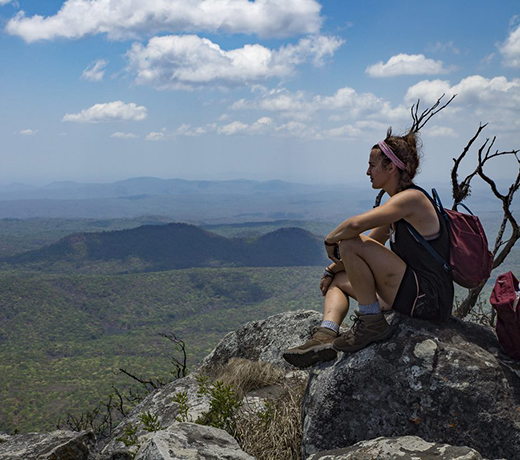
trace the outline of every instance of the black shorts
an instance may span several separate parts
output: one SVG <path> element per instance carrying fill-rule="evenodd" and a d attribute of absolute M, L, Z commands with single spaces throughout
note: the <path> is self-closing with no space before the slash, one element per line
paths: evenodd
<path fill-rule="evenodd" d="M 411 317 L 434 320 L 439 319 L 440 313 L 437 303 L 426 294 L 421 288 L 419 278 L 411 268 L 407 267 L 393 304 L 392 309 L 398 312 Z"/>

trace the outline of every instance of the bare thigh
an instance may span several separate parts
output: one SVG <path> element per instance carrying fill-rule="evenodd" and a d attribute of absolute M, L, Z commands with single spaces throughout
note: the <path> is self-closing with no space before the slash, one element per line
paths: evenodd
<path fill-rule="evenodd" d="M 343 258 L 351 256 L 359 256 L 369 267 L 374 278 L 377 296 L 386 304 L 387 308 L 393 304 L 405 272 L 407 267 L 405 262 L 393 252 L 381 243 L 364 235 L 359 235 L 359 237 L 340 242 L 340 251 Z"/>
<path fill-rule="evenodd" d="M 339 288 L 344 294 L 356 300 L 357 300 L 351 284 L 345 271 L 337 272 L 332 283 L 329 289 L 333 287 Z M 389 304 L 382 299 L 379 294 L 376 293 L 382 310 L 391 310 L 392 304 Z"/>
<path fill-rule="evenodd" d="M 336 273 L 329 289 L 333 287 L 337 287 L 344 293 L 348 296 L 356 299 L 352 286 L 345 271 L 340 272 Z"/>

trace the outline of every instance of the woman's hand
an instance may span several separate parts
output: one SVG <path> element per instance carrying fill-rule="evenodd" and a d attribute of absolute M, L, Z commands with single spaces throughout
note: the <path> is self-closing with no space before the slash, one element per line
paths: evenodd
<path fill-rule="evenodd" d="M 337 244 L 331 245 L 325 244 L 327 255 L 332 261 L 336 263 L 341 263 L 340 259 L 336 257 L 339 253 L 339 248 Z"/>
<path fill-rule="evenodd" d="M 330 276 L 323 275 L 320 281 L 320 290 L 323 296 L 325 296 L 333 280 L 334 279 Z"/>

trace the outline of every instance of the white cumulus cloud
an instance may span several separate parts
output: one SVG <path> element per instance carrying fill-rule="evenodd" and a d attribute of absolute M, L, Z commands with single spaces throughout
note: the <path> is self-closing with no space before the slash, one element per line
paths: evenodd
<path fill-rule="evenodd" d="M 402 75 L 433 75 L 446 73 L 450 70 L 445 68 L 443 62 L 427 58 L 421 54 L 417 55 L 399 54 L 391 57 L 385 64 L 381 61 L 376 64 L 370 66 L 366 69 L 366 73 L 372 77 L 390 77 Z"/>
<path fill-rule="evenodd" d="M 321 27 L 322 21 L 320 14 L 321 4 L 316 0 L 163 0 L 66 0 L 55 15 L 46 17 L 39 15 L 27 17 L 23 11 L 7 23 L 6 30 L 9 34 L 21 36 L 27 42 L 60 38 L 78 39 L 86 35 L 107 34 L 110 39 L 117 39 L 166 32 L 170 33 L 204 31 L 212 33 L 219 32 L 229 34 L 255 34 L 262 37 L 299 35 L 317 33 Z"/>
<path fill-rule="evenodd" d="M 503 57 L 503 62 L 506 66 L 520 68 L 520 23 L 516 28 L 512 30 L 506 40 L 499 48 L 500 51 Z"/>
<path fill-rule="evenodd" d="M 474 75 L 465 78 L 455 85 L 451 85 L 449 81 L 435 80 L 431 81 L 427 80 L 420 82 L 408 89 L 404 100 L 410 103 L 419 99 L 428 104 L 434 103 L 444 93 L 448 98 L 457 93 L 454 103 L 459 110 L 469 115 L 473 114 L 477 116 L 484 122 L 492 122 L 495 130 L 515 130 L 515 120 L 520 119 L 520 79 L 509 80 L 503 76 L 494 77 L 489 79 L 479 75 Z"/>
<path fill-rule="evenodd" d="M 390 103 L 372 93 L 359 93 L 351 87 L 343 87 L 330 96 L 308 94 L 304 91 L 292 92 L 282 88 L 263 92 L 252 100 L 241 99 L 232 104 L 231 109 L 237 110 L 246 109 L 253 109 L 276 112 L 288 118 L 303 120 L 310 119 L 319 111 L 329 111 L 334 112 L 333 118 L 337 121 L 345 119 L 360 120 L 364 118 L 373 119 L 383 119 L 389 122 L 398 122 L 409 118 L 409 108 L 402 106 L 392 107 Z"/>
<path fill-rule="evenodd" d="M 90 64 L 83 72 L 81 78 L 85 80 L 95 82 L 103 80 L 105 69 L 108 64 L 108 61 L 103 59 L 99 59 L 94 62 Z"/>
<path fill-rule="evenodd" d="M 0 6 L 5 5 L 11 2 L 11 0 L 0 0 Z"/>
<path fill-rule="evenodd" d="M 161 90 L 190 89 L 212 84 L 223 85 L 249 84 L 275 77 L 281 78 L 292 74 L 297 66 L 309 61 L 316 65 L 321 65 L 325 57 L 332 56 L 343 41 L 334 37 L 309 37 L 299 40 L 296 44 L 283 47 L 277 50 L 272 50 L 261 45 L 254 44 L 227 51 L 208 39 L 193 35 L 171 35 L 151 38 L 146 46 L 135 42 L 127 53 L 129 63 L 127 70 L 136 75 L 136 83 L 151 86 Z"/>
<path fill-rule="evenodd" d="M 97 104 L 89 108 L 74 114 L 66 114 L 61 121 L 69 122 L 94 123 L 116 121 L 139 121 L 144 120 L 147 116 L 147 109 L 143 106 L 138 106 L 134 103 L 127 104 L 121 101 L 117 101 L 113 102 Z"/>
<path fill-rule="evenodd" d="M 139 137 L 135 134 L 131 133 L 118 132 L 114 132 L 110 137 L 114 138 L 127 139 L 131 139 Z"/>
<path fill-rule="evenodd" d="M 449 81 L 434 80 L 432 81 L 427 80 L 419 82 L 408 89 L 404 100 L 412 102 L 420 98 L 423 102 L 431 103 L 437 100 L 440 95 L 444 94 L 448 97 L 457 93 L 457 103 L 493 105 L 512 108 L 520 108 L 520 79 L 512 79 L 510 82 L 506 77 L 502 76 L 494 77 L 489 79 L 478 75 L 474 75 L 462 79 L 458 84 L 451 86 Z"/>

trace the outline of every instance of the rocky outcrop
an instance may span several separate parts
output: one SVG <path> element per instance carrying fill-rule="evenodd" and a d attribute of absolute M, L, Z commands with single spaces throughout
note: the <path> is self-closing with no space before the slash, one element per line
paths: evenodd
<path fill-rule="evenodd" d="M 427 442 L 416 436 L 405 436 L 401 437 L 387 438 L 382 437 L 372 440 L 359 442 L 350 447 L 314 454 L 306 460 L 366 460 L 381 459 L 390 460 L 394 459 L 405 460 L 415 460 L 419 459 L 426 460 L 482 460 L 482 456 L 476 451 L 468 447 L 457 447 L 444 444 Z"/>
<path fill-rule="evenodd" d="M 329 449 L 351 446 L 359 441 L 383 437 L 415 435 L 429 442 L 437 442 L 460 446 L 469 446 L 489 458 L 504 457 L 508 459 L 520 458 L 520 367 L 499 354 L 497 339 L 491 329 L 453 318 L 442 324 L 402 317 L 396 314 L 391 320 L 395 332 L 387 342 L 372 345 L 352 355 L 340 355 L 334 363 L 320 365 L 311 372 L 303 407 L 303 457 Z"/>
<path fill-rule="evenodd" d="M 135 435 L 139 437 L 146 435 L 147 433 L 143 426 L 141 418 L 143 414 L 151 414 L 158 417 L 158 420 L 163 428 L 169 427 L 177 422 L 176 418 L 179 414 L 178 405 L 174 400 L 175 395 L 179 393 L 186 393 L 189 403 L 189 407 L 188 420 L 195 421 L 203 412 L 208 410 L 209 406 L 209 397 L 206 395 L 198 395 L 198 385 L 193 374 L 175 381 L 155 391 L 149 395 L 135 408 L 131 412 L 115 429 L 110 438 L 99 454 L 98 460 L 114 460 L 120 457 L 122 458 L 130 452 L 136 453 L 138 446 L 129 447 L 120 440 L 124 435 L 126 429 L 130 426 L 137 428 Z"/>
<path fill-rule="evenodd" d="M 224 460 L 254 460 L 254 458 L 248 455 L 241 450 L 236 440 L 226 432 L 222 430 L 190 423 L 180 423 L 152 434 L 142 444 L 134 460 L 178 460 L 201 459 Z"/>
<path fill-rule="evenodd" d="M 265 361 L 286 369 L 293 368 L 283 359 L 282 354 L 285 349 L 300 345 L 309 338 L 313 327 L 320 323 L 322 315 L 315 311 L 301 311 L 287 312 L 275 315 L 263 320 L 249 322 L 235 331 L 228 333 L 218 345 L 201 363 L 197 372 L 208 373 L 213 373 L 226 364 L 232 358 L 242 358 L 254 361 Z"/>
<path fill-rule="evenodd" d="M 381 458 L 459 459 L 502 458 L 509 460 L 520 458 L 520 364 L 502 355 L 493 331 L 485 327 L 454 319 L 442 324 L 406 318 L 395 314 L 388 317 L 395 331 L 388 341 L 370 346 L 349 356 L 340 354 L 335 362 L 325 363 L 302 373 L 304 377 L 310 372 L 302 413 L 303 431 L 302 458 L 335 460 Z M 163 460 L 191 458 L 251 459 L 228 434 L 220 430 L 185 422 L 193 422 L 210 407 L 210 396 L 200 394 L 196 374 L 215 375 L 233 358 L 265 361 L 283 368 L 286 380 L 293 370 L 281 357 L 283 350 L 302 343 L 322 316 L 314 311 L 297 311 L 273 316 L 265 320 L 251 322 L 226 336 L 216 348 L 190 376 L 173 382 L 149 395 L 115 430 L 111 438 L 94 452 L 92 433 L 62 432 L 9 436 L 0 435 L 0 459 L 123 460 Z M 268 387 L 246 396 L 249 408 L 262 408 L 267 393 L 277 391 Z M 188 410 L 179 422 L 179 404 L 175 399 L 179 393 L 186 395 Z M 143 420 L 143 413 L 153 417 L 160 425 L 150 434 Z M 132 443 L 122 442 L 129 428 L 135 429 Z"/>
<path fill-rule="evenodd" d="M 213 375 L 219 371 L 233 358 L 240 358 L 265 361 L 286 368 L 290 367 L 281 356 L 282 350 L 299 344 L 306 340 L 312 328 L 320 319 L 320 314 L 314 311 L 284 312 L 263 320 L 247 323 L 237 330 L 226 335 L 209 356 L 207 356 L 193 373 L 186 377 L 175 381 L 153 392 L 126 417 L 114 431 L 111 437 L 98 455 L 97 460 L 112 460 L 130 458 L 130 453 L 137 452 L 138 444 L 128 447 L 121 440 L 128 426 L 137 427 L 136 437 L 141 438 L 147 434 L 142 425 L 140 418 L 145 412 L 158 417 L 162 427 L 166 429 L 174 424 L 178 425 L 177 418 L 179 414 L 178 405 L 173 398 L 180 393 L 186 393 L 189 409 L 187 420 L 194 422 L 201 414 L 209 409 L 210 399 L 208 395 L 202 395 L 198 393 L 199 386 L 195 375 L 202 374 Z M 261 407 L 261 400 L 254 403 Z M 253 403 L 246 406 L 251 408 Z"/>
<path fill-rule="evenodd" d="M 38 459 L 59 460 L 88 460 L 90 452 L 94 444 L 94 436 L 92 432 L 85 431 L 80 433 L 68 431 L 59 430 L 49 433 L 32 433 L 1 437 L 3 442 L 0 442 L 0 459 L 5 460 L 34 460 Z"/>

